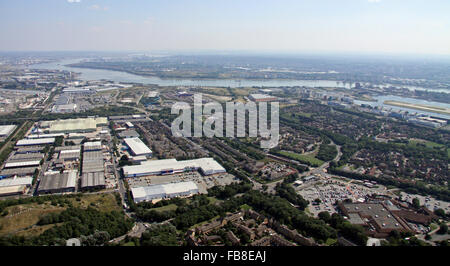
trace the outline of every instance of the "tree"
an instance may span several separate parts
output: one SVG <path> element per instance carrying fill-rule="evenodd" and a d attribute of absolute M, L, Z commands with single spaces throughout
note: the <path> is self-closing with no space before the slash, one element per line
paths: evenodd
<path fill-rule="evenodd" d="M 441 208 L 437 209 L 433 212 L 438 216 L 439 216 L 443 218 L 446 218 L 446 214 L 444 210 Z"/>
<path fill-rule="evenodd" d="M 448 231 L 448 227 L 446 223 L 442 223 L 440 226 L 440 229 L 436 232 L 439 234 L 446 234 Z"/>
<path fill-rule="evenodd" d="M 331 219 L 331 215 L 328 213 L 330 212 L 324 211 L 320 212 L 318 215 L 319 219 L 323 220 L 324 222 L 329 223 Z"/>
<path fill-rule="evenodd" d="M 166 224 L 162 225 L 153 225 L 142 234 L 140 241 L 142 246 L 174 246 L 178 245 L 177 232 L 175 227 L 171 224 Z"/>
<path fill-rule="evenodd" d="M 126 155 L 124 155 L 120 158 L 119 163 L 120 166 L 131 165 L 132 163 L 133 162 L 129 161 L 129 157 Z"/>
<path fill-rule="evenodd" d="M 412 203 L 413 207 L 417 209 L 420 208 L 420 202 L 418 198 L 414 198 L 412 201 Z"/>

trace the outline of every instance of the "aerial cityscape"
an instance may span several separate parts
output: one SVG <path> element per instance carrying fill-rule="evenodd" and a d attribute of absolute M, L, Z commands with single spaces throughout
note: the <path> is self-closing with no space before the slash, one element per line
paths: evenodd
<path fill-rule="evenodd" d="M 198 13 L 184 14 L 181 1 L 71 1 L 42 1 L 42 6 L 22 1 L 0 1 L 0 22 L 5 25 L 21 24 L 1 31 L 0 58 L 0 246 L 175 246 L 192 248 L 206 246 L 234 247 L 309 246 L 448 246 L 450 237 L 450 49 L 450 4 L 444 1 L 411 1 L 408 15 L 391 16 L 389 12 L 402 12 L 394 1 L 344 0 L 362 24 L 351 28 L 346 18 L 325 8 L 323 16 L 343 17 L 336 27 L 345 23 L 357 36 L 359 27 L 367 27 L 368 34 L 384 30 L 387 25 L 373 26 L 370 17 L 383 13 L 387 22 L 415 19 L 424 26 L 430 21 L 443 23 L 430 31 L 440 34 L 417 45 L 417 38 L 428 38 L 427 34 L 398 22 L 385 36 L 401 31 L 415 37 L 395 38 L 383 43 L 361 32 L 361 42 L 353 35 L 347 48 L 340 38 L 324 37 L 323 41 L 335 45 L 327 46 L 286 38 L 285 34 L 302 34 L 293 27 L 279 28 L 296 18 L 286 5 L 307 12 L 319 7 L 311 1 L 300 1 L 304 6 L 287 1 L 263 1 L 269 10 L 255 7 L 262 15 L 244 16 L 254 1 L 237 2 L 229 27 L 220 11 L 229 12 L 230 7 L 222 3 L 216 8 L 206 1 L 192 1 L 186 12 L 198 7 Z M 109 16 L 124 15 L 116 32 L 121 40 L 143 29 L 141 36 L 115 42 L 110 38 L 115 26 Z M 310 28 L 323 35 L 335 28 L 331 21 Z M 280 44 L 268 36 L 267 46 L 260 44 L 266 26 L 267 34 L 291 44 Z M 187 24 L 176 27 L 166 21 L 177 16 Z M 184 27 L 206 23 L 213 23 L 195 31 Z M 339 14 L 341 8 L 333 1 L 324 1 Z M 229 40 L 221 42 L 220 33 L 210 33 L 215 26 Z M 100 24 L 94 34 L 83 26 Z M 265 14 L 269 24 L 256 26 Z M 66 15 L 50 18 L 52 10 Z M 317 21 L 304 13 L 304 22 Z M 36 27 L 51 25 L 38 34 Z M 14 16 L 23 6 L 26 14 Z M 147 27 L 136 25 L 139 18 Z M 245 35 L 252 28 L 256 35 Z M 159 17 L 170 11 L 167 19 Z M 254 258 L 264 260 L 260 253 Z M 240 37 L 243 45 L 236 45 Z"/>

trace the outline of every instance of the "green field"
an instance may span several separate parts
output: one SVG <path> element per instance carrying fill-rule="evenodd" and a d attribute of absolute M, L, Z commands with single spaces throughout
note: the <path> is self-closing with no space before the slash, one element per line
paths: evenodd
<path fill-rule="evenodd" d="M 444 146 L 443 144 L 439 144 L 431 141 L 425 141 L 413 139 L 409 141 L 409 145 L 417 146 L 417 144 L 422 143 L 420 144 L 425 144 L 425 146 L 431 148 L 436 148 L 434 147 L 440 148 Z"/>
<path fill-rule="evenodd" d="M 280 150 L 280 154 L 284 156 L 298 161 L 302 163 L 308 164 L 314 167 L 317 167 L 323 164 L 324 162 L 310 155 L 304 155 L 291 152 L 281 151 Z"/>
<path fill-rule="evenodd" d="M 440 149 L 444 147 L 445 145 L 437 143 L 431 141 L 427 141 L 418 139 L 413 139 L 409 141 L 408 145 L 410 146 L 417 147 L 418 144 L 423 144 L 428 148 L 436 148 Z M 450 159 L 450 148 L 447 148 L 447 155 Z"/>

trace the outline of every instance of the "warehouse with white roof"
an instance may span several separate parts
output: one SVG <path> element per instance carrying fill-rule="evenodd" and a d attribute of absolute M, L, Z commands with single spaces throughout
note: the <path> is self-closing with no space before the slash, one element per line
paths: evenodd
<path fill-rule="evenodd" d="M 15 125 L 1 125 L 0 128 L 0 137 L 5 138 L 6 138 L 18 127 Z"/>
<path fill-rule="evenodd" d="M 22 185 L 29 187 L 31 187 L 33 178 L 31 177 L 22 177 L 20 178 L 8 178 L 0 180 L 0 187 L 21 186 Z"/>
<path fill-rule="evenodd" d="M 64 137 L 65 134 L 63 133 L 56 133 L 54 134 L 36 134 L 30 135 L 25 138 L 29 139 L 46 138 L 53 138 L 60 137 Z"/>
<path fill-rule="evenodd" d="M 131 188 L 132 195 L 135 202 L 138 203 L 144 201 L 148 201 L 156 199 L 167 199 L 175 197 L 188 196 L 199 193 L 198 185 L 191 181 L 186 182 L 170 183 L 165 184 L 153 185 L 143 187 L 139 187 Z"/>
<path fill-rule="evenodd" d="M 143 156 L 151 157 L 152 156 L 152 152 L 150 148 L 143 142 L 138 138 L 128 138 L 124 139 L 125 144 L 128 146 L 131 151 L 132 155 L 136 156 L 140 156 L 145 155 Z"/>
<path fill-rule="evenodd" d="M 102 150 L 102 145 L 101 141 L 96 141 L 92 142 L 87 142 L 83 144 L 84 151 L 98 151 Z"/>
<path fill-rule="evenodd" d="M 36 160 L 32 161 L 28 161 L 10 162 L 6 163 L 4 167 L 5 169 L 8 168 L 19 168 L 24 167 L 39 166 L 40 164 L 40 160 Z"/>
<path fill-rule="evenodd" d="M 195 170 L 199 171 L 205 175 L 210 175 L 220 173 L 225 173 L 226 171 L 219 163 L 212 158 L 202 158 L 200 159 L 186 160 L 182 161 L 178 161 L 175 159 L 153 160 L 146 161 L 141 163 L 140 165 L 126 166 L 123 167 L 123 172 L 125 177 L 134 177 L 152 175 L 159 175 L 179 173 L 186 171 Z"/>
<path fill-rule="evenodd" d="M 25 139 L 19 140 L 16 144 L 16 146 L 24 146 L 43 145 L 52 144 L 55 142 L 55 138 L 40 138 L 36 139 Z"/>

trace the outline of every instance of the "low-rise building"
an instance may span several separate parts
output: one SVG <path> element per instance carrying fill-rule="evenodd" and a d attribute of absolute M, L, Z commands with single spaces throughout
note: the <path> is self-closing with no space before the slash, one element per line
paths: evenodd
<path fill-rule="evenodd" d="M 49 173 L 44 175 L 41 179 L 39 183 L 38 190 L 37 189 L 38 194 L 59 193 L 70 192 L 74 192 L 76 187 L 77 171 L 66 171 L 62 173 Z"/>
<path fill-rule="evenodd" d="M 205 175 L 210 175 L 220 173 L 225 173 L 226 171 L 219 163 L 212 158 L 203 158 L 199 159 L 188 160 L 180 161 L 175 160 L 177 159 L 154 160 L 143 162 L 140 165 L 126 166 L 123 167 L 123 172 L 125 177 L 134 177 L 152 175 L 159 175 L 179 173 L 187 171 L 197 170 L 201 171 Z"/>
<path fill-rule="evenodd" d="M 124 141 L 125 143 L 129 148 L 133 156 L 145 156 L 150 157 L 152 156 L 152 152 L 150 148 L 143 142 L 138 138 L 125 138 Z"/>
<path fill-rule="evenodd" d="M 195 183 L 191 181 L 186 182 L 170 183 L 165 184 L 153 185 L 143 187 L 139 187 L 131 188 L 131 193 L 132 191 L 133 198 L 136 203 L 144 201 L 148 201 L 158 199 L 166 199 L 183 196 L 188 196 L 199 193 L 199 189 Z"/>

